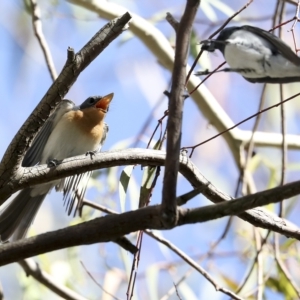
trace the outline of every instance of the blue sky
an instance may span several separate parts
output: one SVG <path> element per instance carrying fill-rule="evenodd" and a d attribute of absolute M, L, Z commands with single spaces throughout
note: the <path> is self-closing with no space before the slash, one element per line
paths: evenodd
<path fill-rule="evenodd" d="M 171 74 L 161 66 L 143 43 L 127 31 L 116 40 L 83 72 L 66 97 L 79 104 L 90 95 L 116 93 L 106 120 L 110 127 L 109 136 L 102 150 L 130 147 L 151 113 L 152 119 L 137 147 L 145 147 L 159 119 L 167 108 L 167 100 L 162 93 L 169 88 Z M 49 88 L 51 81 L 40 47 L 32 31 L 31 16 L 24 11 L 23 1 L 3 1 L 0 16 L 0 35 L 1 45 L 0 66 L 1 108 L 0 112 L 1 156 L 17 131 Z M 77 51 L 107 22 L 95 14 L 61 1 L 54 5 L 46 1 L 39 1 L 42 12 L 43 27 L 58 73 L 65 63 L 67 46 L 73 47 Z M 257 111 L 262 86 L 249 83 L 236 74 L 217 74 L 214 79 L 207 80 L 207 86 L 235 123 Z M 38 258 L 50 271 L 55 273 L 49 262 L 55 261 L 60 268 L 66 267 L 63 262 L 71 260 L 71 274 L 75 271 L 84 272 L 77 261 L 72 261 L 72 251 L 76 253 L 95 277 L 103 282 L 108 270 L 116 268 L 124 271 L 124 260 L 131 261 L 131 255 L 122 255 L 116 245 L 103 245 L 85 246 L 78 250 L 55 252 Z M 246 248 L 252 245 L 246 243 L 252 229 L 249 225 L 235 218 L 233 228 L 214 259 L 204 260 L 203 265 L 222 283 L 222 275 L 230 269 L 230 277 L 236 280 L 240 279 L 248 268 L 250 261 L 246 259 Z M 230 195 L 234 193 L 238 172 L 228 147 L 221 137 L 195 151 L 193 161 L 208 180 Z M 191 256 L 203 254 L 222 232 L 226 223 L 225 219 L 177 228 L 162 234 Z M 172 263 L 178 261 L 178 257 L 145 236 L 140 267 L 141 278 L 138 287 L 141 299 L 154 299 L 147 294 L 147 285 L 152 278 L 147 272 L 155 265 L 160 270 L 165 262 Z M 189 146 L 200 142 L 214 135 L 216 131 L 203 116 L 191 99 L 187 99 L 184 109 L 182 146 Z M 64 214 L 61 194 L 52 192 L 43 205 L 34 224 L 33 234 L 64 227 L 74 220 Z M 122 168 L 110 171 L 111 176 L 101 175 L 88 192 L 86 197 L 119 210 L 118 179 L 114 172 L 119 174 Z M 129 1 L 115 1 L 146 19 L 169 10 L 176 16 L 181 16 L 185 1 Z M 16 264 L 0 269 L 0 278 L 8 299 L 19 299 L 21 292 L 18 281 L 25 285 L 27 280 Z M 193 272 L 186 283 L 198 300 L 209 294 L 211 299 L 226 299 L 222 294 L 218 293 L 197 273 Z M 161 270 L 158 293 L 161 297 L 189 268 L 181 263 L 173 270 Z M 252 4 L 241 16 L 248 17 L 270 16 L 274 9 L 274 1 L 267 0 Z M 287 103 L 288 133 L 299 134 L 299 103 Z M 260 130 L 279 132 L 279 109 L 264 115 Z M 270 179 L 270 168 L 261 162 L 254 176 L 258 189 L 265 189 Z M 197 19 L 212 22 L 214 12 L 217 19 L 225 20 L 228 16 L 207 1 L 208 9 L 199 11 Z M 271 161 L 278 170 L 280 166 L 279 150 L 257 149 L 263 161 Z M 142 174 L 140 167 L 134 169 L 134 179 L 131 183 L 128 201 L 135 202 Z M 288 180 L 297 179 L 299 154 L 294 151 L 289 153 L 289 159 L 295 170 L 288 173 Z M 97 295 L 99 291 L 90 280 L 81 284 L 80 290 L 86 295 Z M 163 19 L 155 24 L 167 37 L 174 41 L 174 32 Z M 217 65 L 224 59 L 217 53 L 203 56 L 213 65 Z M 237 1 L 222 1 L 235 12 L 247 1 Z M 180 175 L 178 194 L 189 191 L 191 187 Z M 200 195 L 187 206 L 198 206 L 210 203 Z M 209 36 L 203 34 L 208 26 L 196 25 L 195 30 L 201 40 Z M 267 102 L 272 105 L 276 96 L 275 86 L 268 91 Z M 153 195 L 153 203 L 160 203 L 161 180 Z M 268 29 L 272 23 L 268 20 L 263 22 L 253 22 L 250 24 Z M 284 27 L 285 40 L 291 43 L 290 26 Z M 250 130 L 254 124 L 250 121 L 242 125 L 242 129 Z M 47 293 L 44 299 L 58 299 L 51 293 Z M 117 294 L 124 298 L 124 283 Z M 243 249 L 241 257 L 232 254 Z M 290 218 L 296 220 L 298 208 Z M 152 111 L 158 100 L 161 106 Z M 206 17 L 211 8 L 210 20 Z M 294 85 L 286 89 L 296 90 Z M 90 212 L 90 218 L 96 216 Z M 76 282 L 76 276 L 70 281 Z"/>

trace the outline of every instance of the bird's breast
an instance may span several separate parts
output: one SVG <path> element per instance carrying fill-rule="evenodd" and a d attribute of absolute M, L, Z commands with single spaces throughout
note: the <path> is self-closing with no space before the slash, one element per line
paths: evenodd
<path fill-rule="evenodd" d="M 68 157 L 84 154 L 88 151 L 93 151 L 98 149 L 103 135 L 103 129 L 104 125 L 103 118 L 97 122 L 88 118 L 80 111 L 70 111 L 64 115 L 54 128 L 46 144 L 42 157 L 41 163 L 45 163 L 49 160 L 54 159 L 61 160 Z"/>

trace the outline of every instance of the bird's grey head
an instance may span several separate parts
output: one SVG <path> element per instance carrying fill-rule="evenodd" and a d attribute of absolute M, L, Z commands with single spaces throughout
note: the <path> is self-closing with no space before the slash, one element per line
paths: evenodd
<path fill-rule="evenodd" d="M 88 108 L 93 106 L 102 98 L 104 97 L 101 96 L 92 96 L 88 98 L 79 106 L 79 109 L 83 109 Z"/>
<path fill-rule="evenodd" d="M 221 51 L 224 55 L 224 50 L 226 45 L 226 41 L 232 34 L 234 32 L 240 29 L 240 27 L 236 26 L 231 26 L 233 27 L 228 27 L 224 29 L 220 32 L 218 36 L 215 40 L 211 40 L 203 41 L 203 45 L 202 45 L 201 49 L 206 51 L 213 52 L 217 49 Z"/>

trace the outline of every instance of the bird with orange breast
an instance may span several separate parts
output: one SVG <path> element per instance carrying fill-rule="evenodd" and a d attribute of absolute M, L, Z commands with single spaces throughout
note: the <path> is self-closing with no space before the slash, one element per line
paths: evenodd
<path fill-rule="evenodd" d="M 76 106 L 72 101 L 68 100 L 61 101 L 57 108 L 45 123 L 33 141 L 24 158 L 22 164 L 23 167 L 27 167 L 34 166 L 38 164 L 46 164 L 54 166 L 60 161 L 66 158 L 84 154 L 88 154 L 92 155 L 100 150 L 106 138 L 108 130 L 108 126 L 104 121 L 110 103 L 113 97 L 113 93 L 103 96 L 93 96 L 84 101 L 80 106 Z M 75 212 L 80 208 L 86 189 L 88 182 L 92 172 L 85 173 L 76 175 L 23 189 L 19 193 L 0 213 L 0 238 L 2 242 L 9 240 L 7 239 L 15 240 L 23 238 L 26 234 L 36 214 L 47 194 L 54 186 L 57 191 L 63 191 L 65 200 L 67 201 L 68 213 L 72 211 L 75 202 L 77 202 Z"/>

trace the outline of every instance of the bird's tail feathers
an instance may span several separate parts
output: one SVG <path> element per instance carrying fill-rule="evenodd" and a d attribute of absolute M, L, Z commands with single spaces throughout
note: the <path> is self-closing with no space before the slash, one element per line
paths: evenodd
<path fill-rule="evenodd" d="M 63 193 L 63 198 L 67 213 L 70 215 L 74 207 L 75 202 L 76 204 L 74 211 L 74 217 L 76 214 L 78 210 L 80 217 L 85 193 L 87 188 L 88 182 L 92 172 L 87 172 L 85 173 L 79 174 L 69 177 L 62 179 L 59 185 L 55 186 L 57 191 L 62 191 Z"/>
<path fill-rule="evenodd" d="M 30 194 L 32 190 L 31 188 L 27 188 L 20 191 L 20 192 L 11 202 L 11 203 L 0 212 L 0 238 L 2 242 L 6 241 L 11 238 L 11 240 L 17 240 L 23 238 L 26 234 L 29 228 L 32 223 L 37 212 L 40 206 L 47 194 L 38 195 L 33 197 Z"/>

